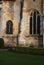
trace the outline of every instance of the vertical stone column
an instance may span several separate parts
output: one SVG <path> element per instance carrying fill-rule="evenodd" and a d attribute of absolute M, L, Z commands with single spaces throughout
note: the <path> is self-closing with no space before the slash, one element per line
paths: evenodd
<path fill-rule="evenodd" d="M 28 14 L 27 3 L 24 1 L 23 14 L 23 16 L 21 22 L 21 31 L 19 37 L 19 45 L 24 46 L 26 45 L 26 35 L 28 35 L 29 31 L 28 29 L 29 25 L 28 27 L 29 23 L 28 18 Z"/>
<path fill-rule="evenodd" d="M 43 1 L 41 0 L 40 7 L 40 34 L 38 40 L 39 38 L 39 46 L 43 47 Z"/>
<path fill-rule="evenodd" d="M 21 28 L 20 37 L 19 44 L 25 45 L 26 43 L 26 38 L 25 40 L 26 36 L 25 38 L 26 34 L 27 28 L 28 17 L 28 14 L 23 12 L 23 17 L 21 23 Z"/>
<path fill-rule="evenodd" d="M 44 46 L 44 0 L 43 1 L 43 48 Z"/>
<path fill-rule="evenodd" d="M 2 37 L 1 33 L 2 27 L 2 5 L 3 3 L 1 1 L 0 8 L 0 39 Z"/>

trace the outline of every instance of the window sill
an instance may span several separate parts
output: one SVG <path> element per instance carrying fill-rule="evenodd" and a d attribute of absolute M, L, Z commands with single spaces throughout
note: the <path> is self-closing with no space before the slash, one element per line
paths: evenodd
<path fill-rule="evenodd" d="M 32 34 L 29 35 L 25 37 L 33 37 L 34 36 L 35 37 L 37 36 L 40 37 L 38 36 L 42 37 L 44 35 L 34 34 L 30 35 Z"/>
<path fill-rule="evenodd" d="M 2 37 L 7 38 L 14 38 L 18 37 L 12 34 L 5 34 L 7 35 L 3 35 Z"/>

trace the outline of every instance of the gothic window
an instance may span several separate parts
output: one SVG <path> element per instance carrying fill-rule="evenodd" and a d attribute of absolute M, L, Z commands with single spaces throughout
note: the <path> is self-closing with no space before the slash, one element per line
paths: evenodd
<path fill-rule="evenodd" d="M 6 34 L 13 34 L 13 24 L 11 20 L 9 20 L 6 25 Z"/>
<path fill-rule="evenodd" d="M 40 15 L 38 11 L 34 10 L 32 14 L 31 12 L 30 21 L 30 34 L 40 34 Z"/>

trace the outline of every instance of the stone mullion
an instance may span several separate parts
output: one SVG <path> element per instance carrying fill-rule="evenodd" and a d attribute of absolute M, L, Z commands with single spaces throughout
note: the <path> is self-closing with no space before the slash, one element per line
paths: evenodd
<path fill-rule="evenodd" d="M 36 35 L 37 33 L 37 11 L 36 13 Z"/>
<path fill-rule="evenodd" d="M 0 9 L 0 25 L 1 23 L 1 7 Z M 0 33 L 1 31 L 1 24 L 0 26 Z"/>
<path fill-rule="evenodd" d="M 32 36 L 34 33 L 34 12 L 33 10 L 32 21 Z"/>

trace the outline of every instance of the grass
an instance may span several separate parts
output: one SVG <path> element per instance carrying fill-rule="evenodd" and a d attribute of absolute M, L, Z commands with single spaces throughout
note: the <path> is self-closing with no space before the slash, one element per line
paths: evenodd
<path fill-rule="evenodd" d="M 0 65 L 44 65 L 44 56 L 34 55 L 24 54 L 16 53 L 8 51 L 0 51 Z"/>

